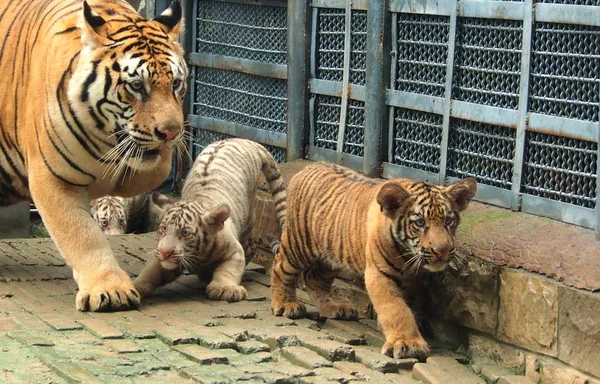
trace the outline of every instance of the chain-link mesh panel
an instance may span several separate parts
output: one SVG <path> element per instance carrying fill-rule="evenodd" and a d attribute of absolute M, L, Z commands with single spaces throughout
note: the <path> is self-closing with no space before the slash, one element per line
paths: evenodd
<path fill-rule="evenodd" d="M 521 48 L 522 38 L 522 21 L 467 18 L 459 18 L 457 25 L 457 37 L 454 74 L 452 95 L 454 99 L 492 106 L 517 109 L 519 97 Z"/>
<path fill-rule="evenodd" d="M 451 119 L 448 149 L 448 159 L 447 163 L 448 175 L 462 178 L 467 177 L 474 177 L 481 183 L 506 189 L 510 189 L 513 170 L 513 163 L 515 143 L 515 130 L 510 128 L 458 119 Z"/>
<path fill-rule="evenodd" d="M 210 144 L 214 142 L 234 137 L 229 135 L 197 128 L 194 131 L 194 136 L 192 146 L 192 157 L 196 158 L 198 154 Z M 286 161 L 286 150 L 283 148 L 277 147 L 270 145 L 262 144 L 273 156 L 278 163 L 282 163 Z"/>
<path fill-rule="evenodd" d="M 435 173 L 439 172 L 441 154 L 440 150 L 442 131 L 443 116 L 435 114 L 424 112 L 400 108 L 396 108 L 394 115 L 394 130 L 393 155 L 392 163 L 423 170 Z"/>
<path fill-rule="evenodd" d="M 196 88 L 194 104 L 194 114 L 237 123 L 259 129 L 280 132 L 286 132 L 287 93 L 287 84 L 285 80 L 256 76 L 238 72 L 218 69 L 195 67 L 195 84 Z"/>
<path fill-rule="evenodd" d="M 446 63 L 448 52 L 449 24 L 449 16 L 439 16 L 401 13 L 397 16 L 398 48 L 396 82 L 395 89 L 410 92 L 443 97 L 445 92 L 446 70 Z"/>
<path fill-rule="evenodd" d="M 348 100 L 348 109 L 344 136 L 344 148 L 343 152 L 362 157 L 364 153 L 364 124 L 365 102 L 354 100 Z"/>
<path fill-rule="evenodd" d="M 366 57 L 367 16 L 367 12 L 360 10 L 353 10 L 351 17 L 351 42 L 350 65 L 349 82 L 354 84 L 365 85 Z"/>
<path fill-rule="evenodd" d="M 339 121 L 340 121 L 341 103 L 341 98 L 316 94 L 318 95 L 314 95 L 314 104 L 315 111 L 314 122 L 315 120 L 314 146 L 334 150 L 337 148 Z"/>
<path fill-rule="evenodd" d="M 280 7 L 217 1 L 198 1 L 197 34 L 197 51 L 205 53 L 229 56 L 258 61 L 282 64 L 287 63 L 287 11 L 286 7 Z"/>
<path fill-rule="evenodd" d="M 576 5 L 600 6 L 600 0 L 537 0 L 534 2 L 539 3 L 559 4 Z"/>
<path fill-rule="evenodd" d="M 535 23 L 532 44 L 532 54 L 530 90 L 530 110 L 534 112 L 591 121 L 599 122 L 600 88 L 600 27 L 547 23 Z"/>
<path fill-rule="evenodd" d="M 344 49 L 345 9 L 327 9 L 319 8 L 318 14 L 317 33 L 317 52 L 311 53 L 317 55 L 316 60 L 316 78 L 341 82 L 343 77 Z"/>
<path fill-rule="evenodd" d="M 528 132 L 527 137 L 521 189 L 523 193 L 543 197 L 589 208 L 594 208 L 595 204 L 598 169 L 597 160 L 597 148 L 598 144 L 579 140 L 566 138 L 542 133 Z"/>

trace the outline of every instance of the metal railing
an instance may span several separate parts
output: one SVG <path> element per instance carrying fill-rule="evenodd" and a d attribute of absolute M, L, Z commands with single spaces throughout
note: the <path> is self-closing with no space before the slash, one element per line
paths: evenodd
<path fill-rule="evenodd" d="M 600 128 L 600 0 L 542 0 L 504 1 L 482 0 L 352 0 L 320 0 L 288 2 L 270 1 L 202 0 L 194 2 L 194 48 L 189 58 L 194 72 L 190 121 L 196 129 L 194 148 L 225 135 L 248 137 L 271 146 L 281 162 L 302 157 L 340 163 L 373 176 L 404 177 L 441 183 L 472 176 L 480 182 L 478 200 L 596 229 L 600 238 L 600 205 L 597 198 Z"/>

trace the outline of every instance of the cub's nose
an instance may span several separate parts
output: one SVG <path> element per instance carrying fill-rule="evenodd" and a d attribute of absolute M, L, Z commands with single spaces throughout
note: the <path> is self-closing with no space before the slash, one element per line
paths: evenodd
<path fill-rule="evenodd" d="M 174 250 L 167 250 L 159 249 L 159 255 L 160 255 L 159 259 L 163 260 L 167 260 L 171 258 L 173 256 Z"/>
<path fill-rule="evenodd" d="M 169 141 L 173 139 L 178 136 L 181 130 L 181 127 L 177 125 L 166 125 L 168 126 L 158 127 L 160 128 L 155 128 L 155 133 L 157 137 L 161 140 L 165 141 Z"/>

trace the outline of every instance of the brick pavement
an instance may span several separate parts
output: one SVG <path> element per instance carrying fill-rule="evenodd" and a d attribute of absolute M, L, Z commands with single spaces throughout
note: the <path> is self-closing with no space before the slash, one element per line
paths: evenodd
<path fill-rule="evenodd" d="M 185 276 L 175 282 L 158 290 L 154 296 L 145 300 L 140 310 L 111 313 L 83 313 L 75 310 L 74 305 L 76 286 L 50 239 L 25 239 L 0 242 L 0 383 L 38 382 L 43 383 L 82 382 L 91 383 L 108 382 L 301 383 L 369 381 L 379 383 L 417 383 L 416 377 L 431 383 L 458 382 L 448 381 L 443 377 L 466 377 L 471 383 L 484 383 L 483 379 L 471 372 L 470 367 L 455 360 L 462 357 L 434 344 L 432 355 L 442 362 L 419 364 L 420 370 L 413 370 L 415 359 L 395 360 L 379 354 L 384 337 L 373 325 L 374 321 L 350 322 L 333 321 L 320 318 L 293 320 L 274 316 L 270 314 L 268 279 L 263 268 L 252 264 L 246 274 L 244 283 L 248 290 L 248 300 L 237 303 L 216 302 L 206 299 L 199 281 L 194 276 Z M 127 235 L 109 238 L 122 267 L 133 275 L 138 274 L 155 244 L 154 235 Z M 427 371 L 428 377 L 418 376 Z"/>

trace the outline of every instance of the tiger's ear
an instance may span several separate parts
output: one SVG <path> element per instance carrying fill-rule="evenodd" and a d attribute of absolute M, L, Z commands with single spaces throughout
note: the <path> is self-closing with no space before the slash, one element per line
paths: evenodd
<path fill-rule="evenodd" d="M 161 192 L 154 191 L 151 196 L 150 203 L 157 207 L 159 209 L 165 211 L 168 207 L 169 206 L 171 205 L 175 202 L 172 201 L 166 196 L 160 193 Z"/>
<path fill-rule="evenodd" d="M 112 40 L 108 37 L 106 20 L 92 10 L 87 1 L 83 1 L 83 12 L 81 25 L 82 33 L 81 38 L 84 45 L 93 47 L 105 45 L 109 45 Z"/>
<path fill-rule="evenodd" d="M 224 228 L 224 223 L 230 216 L 231 212 L 229 206 L 226 204 L 221 204 L 211 210 L 203 216 L 204 223 L 208 226 L 210 231 L 214 233 Z"/>
<path fill-rule="evenodd" d="M 182 28 L 182 11 L 181 4 L 179 0 L 174 0 L 168 8 L 157 17 L 154 20 L 162 25 L 163 29 L 169 37 L 170 41 L 177 41 L 179 37 Z"/>
<path fill-rule="evenodd" d="M 393 218 L 397 213 L 404 214 L 413 201 L 411 194 L 401 186 L 393 182 L 386 182 L 380 189 L 377 195 L 377 202 L 380 206 L 382 212 L 388 217 Z"/>
<path fill-rule="evenodd" d="M 445 192 L 449 197 L 456 205 L 458 210 L 461 211 L 465 210 L 467 208 L 470 201 L 475 195 L 477 191 L 477 181 L 473 178 L 466 178 L 455 183 L 445 188 Z"/>

